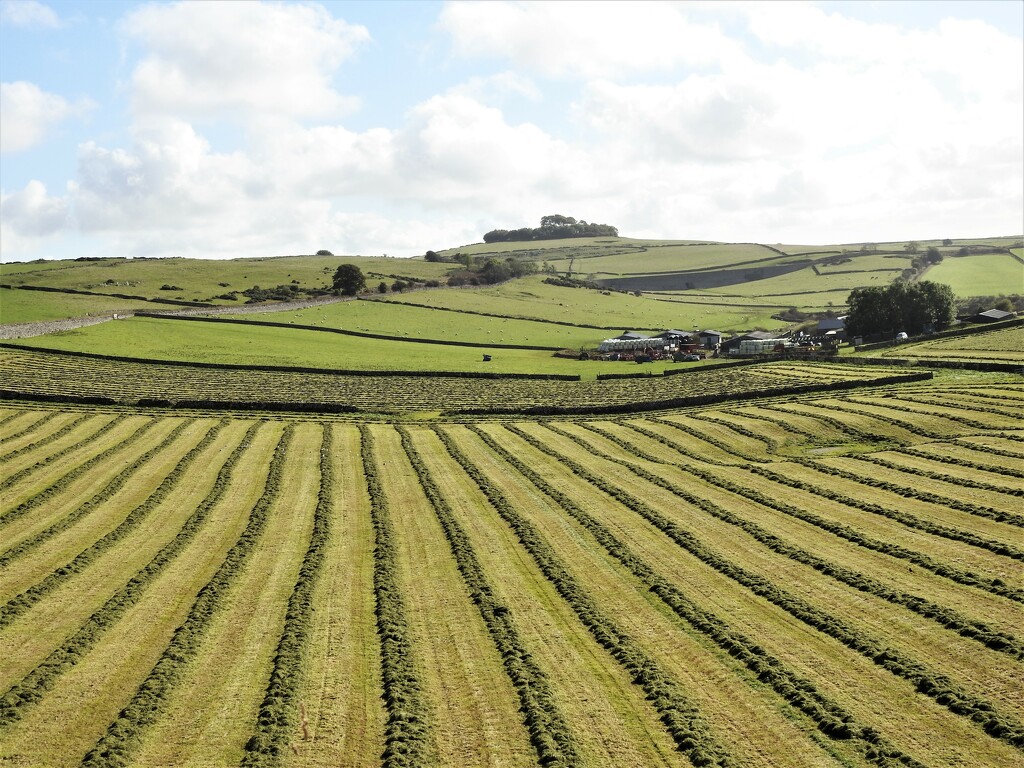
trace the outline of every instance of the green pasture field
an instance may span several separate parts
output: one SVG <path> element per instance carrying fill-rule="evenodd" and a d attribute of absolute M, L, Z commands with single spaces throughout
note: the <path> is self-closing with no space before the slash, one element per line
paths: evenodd
<path fill-rule="evenodd" d="M 20 340 L 20 344 L 39 348 L 158 360 L 275 366 L 292 366 L 347 370 L 380 370 L 566 374 L 592 378 L 600 373 L 660 372 L 668 368 L 713 366 L 722 361 L 710 360 L 693 363 L 657 362 L 643 365 L 621 362 L 583 361 L 554 357 L 552 352 L 533 350 L 467 347 L 363 338 L 308 330 L 136 317 Z M 483 354 L 491 354 L 491 361 L 483 361 Z"/>
<path fill-rule="evenodd" d="M 294 283 L 305 288 L 329 288 L 335 271 L 340 264 L 356 263 L 367 277 L 368 286 L 383 280 L 392 283 L 391 273 L 423 280 L 444 278 L 453 265 L 427 262 L 423 260 L 349 256 L 288 256 L 284 257 L 224 260 L 209 260 L 178 258 L 160 259 L 113 259 L 94 262 L 53 262 L 69 268 L 59 268 L 49 264 L 40 265 L 0 264 L 0 281 L 15 285 L 32 285 L 144 296 L 148 298 L 174 299 L 229 304 L 233 302 L 212 297 L 235 290 L 240 291 L 256 286 L 267 288 Z M 180 291 L 160 290 L 164 284 L 180 287 Z"/>
<path fill-rule="evenodd" d="M 935 359 L 1024 363 L 1024 327 L 1013 327 L 988 332 L 930 340 L 893 347 L 882 352 L 883 357 Z"/>
<path fill-rule="evenodd" d="M 0 490 L 0 764 L 44 768 L 132 766 L 461 768 L 481 765 L 678 768 L 713 764 L 765 768 L 864 768 L 885 764 L 999 768 L 1021 764 L 1024 745 L 1024 570 L 1024 475 L 1018 470 L 1024 390 L 1019 376 L 955 371 L 926 381 L 624 416 L 414 422 L 400 419 L 48 405 L 0 402 Z M 886 371 L 831 365 L 773 364 L 750 371 L 766 388 L 791 376 L 808 381 Z M 190 386 L 185 372 L 168 386 Z M 493 382 L 466 382 L 487 393 Z"/>
<path fill-rule="evenodd" d="M 156 310 L 166 308 L 165 306 L 139 301 L 106 298 L 102 297 L 0 288 L 0 323 L 14 323 L 47 321 L 96 315 L 108 315 L 115 311 Z"/>
<path fill-rule="evenodd" d="M 545 284 L 542 277 L 536 275 L 499 285 L 476 289 L 457 289 L 416 292 L 389 297 L 389 300 L 478 312 L 551 321 L 575 322 L 625 329 L 647 328 L 692 330 L 693 312 L 668 303 L 616 292 L 603 293 L 595 290 L 579 288 L 566 288 Z M 716 315 L 700 328 L 719 328 L 710 320 L 719 320 Z"/>
<path fill-rule="evenodd" d="M 892 272 L 858 272 L 843 274 L 816 274 L 810 266 L 800 270 L 783 275 L 745 283 L 706 289 L 705 294 L 737 295 L 767 298 L 777 298 L 822 292 L 844 292 L 847 296 L 853 288 L 862 287 L 884 286 L 893 281 L 897 274 Z"/>
<path fill-rule="evenodd" d="M 1008 254 L 978 254 L 964 257 L 948 257 L 938 264 L 931 267 L 925 274 L 924 278 L 949 285 L 956 295 L 964 297 L 973 296 L 1000 295 L 1024 292 L 1024 265 Z"/>
<path fill-rule="evenodd" d="M 469 254 L 475 257 L 485 257 L 505 258 L 526 252 L 551 251 L 551 258 L 558 259 L 560 254 L 578 253 L 577 258 L 600 253 L 614 252 L 618 250 L 627 253 L 651 246 L 682 245 L 708 242 L 685 240 L 651 240 L 620 237 L 597 237 L 593 238 L 570 238 L 555 240 L 521 241 L 486 243 L 481 242 L 436 251 L 447 257 L 452 257 L 458 254 Z"/>
<path fill-rule="evenodd" d="M 295 311 L 261 314 L 220 315 L 245 320 L 260 320 L 300 324 L 401 337 L 420 338 L 489 344 L 517 344 L 565 349 L 594 348 L 602 340 L 615 332 L 517 319 L 464 314 L 385 301 L 346 301 Z M 666 329 L 646 329 L 654 334 Z"/>
<path fill-rule="evenodd" d="M 752 244 L 689 244 L 648 245 L 641 251 L 588 258 L 577 258 L 573 266 L 573 275 L 592 276 L 596 279 L 611 276 L 622 276 L 710 268 L 725 268 L 754 261 L 769 263 L 784 263 L 792 261 L 792 257 L 781 255 L 764 246 Z M 570 262 L 566 259 L 548 259 L 549 263 L 559 272 L 566 272 Z"/>
<path fill-rule="evenodd" d="M 849 253 L 838 256 L 839 260 L 849 259 L 841 263 L 818 263 L 817 267 L 819 271 L 826 274 L 830 273 L 848 271 L 867 272 L 894 272 L 898 274 L 911 266 L 912 255 L 877 254 L 871 253 Z"/>

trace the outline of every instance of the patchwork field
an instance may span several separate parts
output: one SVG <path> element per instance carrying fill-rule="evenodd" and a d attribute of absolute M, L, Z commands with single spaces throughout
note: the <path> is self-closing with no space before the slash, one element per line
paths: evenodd
<path fill-rule="evenodd" d="M 620 416 L 425 422 L 222 411 L 5 403 L 0 408 L 0 647 L 0 764 L 14 766 L 702 766 L 1024 766 L 1024 386 L 1013 376 L 950 374 L 933 380 L 843 391 L 745 399 L 709 407 Z M 851 367 L 777 366 L 745 370 L 746 384 L 777 395 L 770 384 L 864 376 Z"/>
<path fill-rule="evenodd" d="M 1017 326 L 959 336 L 954 336 L 889 348 L 881 354 L 885 357 L 896 357 L 917 360 L 987 361 L 1003 363 L 1024 363 L 1024 326 Z"/>

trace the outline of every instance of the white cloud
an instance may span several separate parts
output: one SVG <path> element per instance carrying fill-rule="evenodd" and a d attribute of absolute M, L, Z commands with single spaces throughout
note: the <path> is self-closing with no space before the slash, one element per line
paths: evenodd
<path fill-rule="evenodd" d="M 0 4 L 0 23 L 23 28 L 39 27 L 44 28 L 57 28 L 61 26 L 60 20 L 56 13 L 49 7 L 34 0 L 3 0 Z"/>
<path fill-rule="evenodd" d="M 31 252 L 47 239 L 66 230 L 69 222 L 69 207 L 67 198 L 49 196 L 44 185 L 36 180 L 32 180 L 22 190 L 9 194 L 0 194 L 0 252 L 6 257 L 8 253 Z"/>
<path fill-rule="evenodd" d="M 18 81 L 0 84 L 0 151 L 7 153 L 29 149 L 43 142 L 48 132 L 59 123 L 71 117 L 82 114 L 95 106 L 88 100 L 81 100 L 73 105 L 61 96 L 43 91 L 36 85 L 30 82 Z"/>
<path fill-rule="evenodd" d="M 335 71 L 359 46 L 370 40 L 368 30 L 334 18 L 319 5 L 236 2 L 204 3 L 189 2 L 170 5 L 146 5 L 128 15 L 121 26 L 127 35 L 145 46 L 147 53 L 134 70 L 132 81 L 132 101 L 137 114 L 164 114 L 182 118 L 247 117 L 256 112 L 300 117 L 340 115 L 354 108 L 354 101 L 334 90 L 331 80 Z"/>
<path fill-rule="evenodd" d="M 448 3 L 441 16 L 439 27 L 451 36 L 456 53 L 464 57 L 506 58 L 518 68 L 554 77 L 585 77 L 619 78 L 645 72 L 667 72 L 678 66 L 708 66 L 730 61 L 741 54 L 738 44 L 724 35 L 716 25 L 696 22 L 688 17 L 686 3 L 639 2 L 522 2 Z"/>

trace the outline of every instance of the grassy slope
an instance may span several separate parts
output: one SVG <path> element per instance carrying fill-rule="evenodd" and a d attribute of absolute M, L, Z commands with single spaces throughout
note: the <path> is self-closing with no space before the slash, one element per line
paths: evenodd
<path fill-rule="evenodd" d="M 257 285 L 266 288 L 295 283 L 306 288 L 321 288 L 329 286 L 334 272 L 340 264 L 353 263 L 360 267 L 372 286 L 391 273 L 425 280 L 444 277 L 453 265 L 428 263 L 422 260 L 339 256 L 291 256 L 287 257 L 226 260 L 173 259 L 113 259 L 96 262 L 57 262 L 69 268 L 57 268 L 52 264 L 0 264 L 0 281 L 14 285 L 33 285 L 145 296 L 151 298 L 194 300 L 228 304 L 234 303 L 212 297 L 233 290 L 241 291 Z M 160 290 L 164 284 L 180 287 L 180 291 Z"/>
<path fill-rule="evenodd" d="M 926 279 L 950 285 L 956 295 L 963 296 L 982 296 L 1024 292 L 1024 265 L 1009 255 L 1005 254 L 979 254 L 971 256 L 947 258 L 939 264 L 930 268 L 926 275 Z"/>
<path fill-rule="evenodd" d="M 296 366 L 352 370 L 470 371 L 508 373 L 552 373 L 578 375 L 591 378 L 598 373 L 635 373 L 642 369 L 634 364 L 609 367 L 608 363 L 555 358 L 547 351 L 459 347 L 361 338 L 311 331 L 224 324 L 208 324 L 147 318 L 133 318 L 22 340 L 18 343 L 41 348 L 71 351 L 85 350 L 98 354 L 165 360 L 275 366 Z M 656 373 L 679 364 L 661 362 L 642 366 L 643 371 Z M 694 368 L 715 363 L 687 363 Z M 492 355 L 492 361 L 483 361 L 484 352 Z"/>
<path fill-rule="evenodd" d="M 112 312 L 120 310 L 133 311 L 167 309 L 168 305 L 151 304 L 147 302 L 91 296 L 7 289 L 0 288 L 0 323 L 16 323 L 49 321 L 93 315 L 107 315 Z"/>
<path fill-rule="evenodd" d="M 577 348 L 584 345 L 592 346 L 606 336 L 602 331 L 549 323 L 461 314 L 389 302 L 349 301 L 292 312 L 259 316 L 260 320 L 282 322 L 414 338 L 424 338 L 479 343 L 513 343 L 561 348 Z M 246 320 L 256 319 L 252 314 L 234 316 Z M 424 293 L 413 293 L 412 300 L 424 297 Z"/>

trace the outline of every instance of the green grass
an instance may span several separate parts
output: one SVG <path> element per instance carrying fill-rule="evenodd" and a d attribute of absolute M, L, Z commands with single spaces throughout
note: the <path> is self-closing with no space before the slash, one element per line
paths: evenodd
<path fill-rule="evenodd" d="M 599 373 L 658 372 L 683 365 L 664 362 L 643 365 L 555 358 L 550 352 L 526 350 L 474 348 L 359 338 L 308 330 L 139 318 L 131 318 L 19 341 L 33 347 L 67 351 L 87 351 L 98 354 L 160 360 L 275 366 L 293 366 L 350 370 L 467 371 L 476 372 L 568 374 L 592 378 Z M 715 365 L 715 361 L 684 364 L 688 368 Z M 482 360 L 485 353 L 492 355 L 491 362 Z"/>
<path fill-rule="evenodd" d="M 422 260 L 340 256 L 291 256 L 287 257 L 226 260 L 177 259 L 113 259 L 96 262 L 55 262 L 60 268 L 47 264 L 16 265 L 0 264 L 0 279 L 15 286 L 23 284 L 145 296 L 149 298 L 175 299 L 230 304 L 234 302 L 212 298 L 231 291 L 240 291 L 256 286 L 271 288 L 281 284 L 292 284 L 311 289 L 329 287 L 335 270 L 343 263 L 355 263 L 361 268 L 371 286 L 382 280 L 392 283 L 392 274 L 426 280 L 443 278 L 454 265 L 426 262 Z M 160 290 L 165 283 L 182 290 Z"/>
<path fill-rule="evenodd" d="M 963 297 L 975 296 L 998 295 L 1024 292 L 1024 265 L 1007 254 L 979 254 L 969 256 L 947 258 L 927 271 L 925 279 L 950 285 L 956 295 Z"/>
<path fill-rule="evenodd" d="M 48 321 L 92 315 L 108 315 L 111 311 L 124 310 L 154 310 L 168 307 L 139 301 L 79 295 L 8 289 L 0 289 L 0 323 L 16 323 Z"/>
<path fill-rule="evenodd" d="M 791 257 L 782 256 L 763 246 L 750 244 L 680 245 L 667 245 L 649 246 L 644 251 L 586 258 L 577 258 L 573 265 L 573 274 L 585 276 L 592 274 L 598 279 L 609 276 L 642 274 L 672 271 L 683 271 L 713 267 L 727 268 L 731 265 L 769 259 L 779 263 L 793 261 Z M 568 259 L 550 259 L 549 263 L 560 272 L 565 272 L 569 265 Z"/>
<path fill-rule="evenodd" d="M 500 285 L 470 290 L 448 290 L 412 293 L 393 298 L 398 301 L 479 312 L 494 313 L 552 321 L 583 323 L 632 330 L 677 328 L 690 331 L 696 323 L 702 328 L 714 328 L 721 330 L 747 327 L 742 319 L 755 313 L 727 307 L 716 313 L 697 315 L 690 306 L 614 292 L 606 295 L 599 291 L 580 288 L 566 288 L 545 284 L 540 275 Z M 780 323 L 760 314 L 760 319 L 771 327 L 779 327 Z"/>
<path fill-rule="evenodd" d="M 347 301 L 293 312 L 234 315 L 228 316 L 248 320 L 255 319 L 341 329 L 400 337 L 419 338 L 490 344 L 518 344 L 576 349 L 582 346 L 593 347 L 612 332 L 534 321 L 468 315 L 389 302 Z"/>

